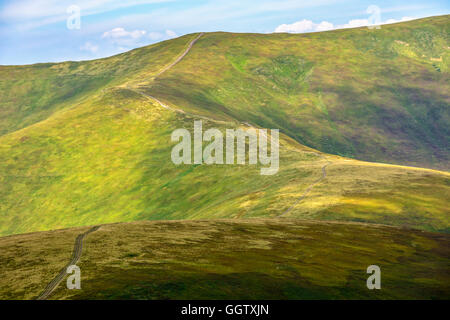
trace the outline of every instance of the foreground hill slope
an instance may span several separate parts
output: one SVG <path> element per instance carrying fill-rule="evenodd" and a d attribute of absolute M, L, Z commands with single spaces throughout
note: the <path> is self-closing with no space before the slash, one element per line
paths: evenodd
<path fill-rule="evenodd" d="M 48 299 L 448 299 L 450 295 L 450 276 L 448 271 L 450 240 L 448 235 L 438 234 L 378 225 L 294 220 L 290 219 L 247 219 L 241 220 L 173 221 L 105 225 L 85 238 L 81 259 L 77 264 L 81 269 L 81 290 L 67 290 L 64 279 Z M 0 266 L 2 273 L 0 280 L 0 299 L 32 299 L 37 297 L 69 260 L 77 234 L 85 232 L 87 227 L 4 237 L 0 239 Z M 374 264 L 381 268 L 381 290 L 368 290 L 366 286 L 367 267 Z"/>
<path fill-rule="evenodd" d="M 109 58 L 86 62 L 0 68 L 0 72 L 13 77 L 14 81 L 3 80 L 1 94 L 6 98 L 0 108 L 5 115 L 2 123 L 4 135 L 0 137 L 0 235 L 104 223 L 154 219 L 178 219 L 272 217 L 360 221 L 400 225 L 434 231 L 448 231 L 450 224 L 448 210 L 449 174 L 442 171 L 363 162 L 317 151 L 299 143 L 309 144 L 307 131 L 322 136 L 339 122 L 330 117 L 325 123 L 315 116 L 295 118 L 292 112 L 299 112 L 298 102 L 319 96 L 323 103 L 330 97 L 339 97 L 338 93 L 311 91 L 314 83 L 312 69 L 302 75 L 298 57 L 307 55 L 297 41 L 309 43 L 309 48 L 325 48 L 327 42 L 334 43 L 336 54 L 338 42 L 347 38 L 363 39 L 373 36 L 368 30 L 357 29 L 323 33 L 324 41 L 320 35 L 259 35 L 203 34 L 181 62 L 158 74 L 179 57 L 199 34 L 193 34 Z M 280 170 L 275 176 L 260 176 L 259 166 L 217 165 L 174 165 L 169 158 L 173 144 L 169 137 L 176 128 L 192 128 L 195 119 L 204 119 L 204 128 L 215 127 L 221 129 L 253 126 L 281 129 Z M 425 60 L 412 60 L 412 74 L 416 67 L 431 76 L 429 86 L 436 94 L 426 98 L 417 110 L 422 115 L 439 115 L 433 125 L 437 131 L 426 135 L 434 143 L 429 145 L 423 141 L 408 155 L 421 157 L 421 150 L 432 145 L 445 155 L 447 148 L 441 146 L 447 138 L 447 122 L 446 72 L 445 54 L 438 71 Z M 442 30 L 446 30 L 447 16 L 390 26 L 398 37 L 418 28 L 428 28 L 438 43 L 442 44 Z M 248 48 L 238 47 L 236 53 L 256 48 L 251 41 L 263 41 L 260 52 L 248 52 L 249 63 L 227 61 L 228 45 L 247 42 Z M 264 65 L 281 54 L 279 50 L 288 50 L 287 69 L 272 65 L 264 67 L 258 76 L 245 75 L 258 60 Z M 367 133 L 378 132 L 375 136 L 352 133 L 357 138 L 386 140 L 383 130 L 361 124 L 356 116 L 343 126 L 349 130 L 368 128 Z M 71 82 L 84 72 L 88 75 L 85 89 L 70 91 Z M 29 91 L 27 79 L 33 73 L 47 85 L 32 84 L 38 92 Z M 372 71 L 365 61 L 353 76 L 364 77 Z M 400 145 L 394 145 L 381 155 L 404 151 Z M 354 109 L 342 103 L 350 116 L 368 103 Z M 425 125 L 434 118 L 404 125 L 407 126 Z M 316 104 L 300 108 L 307 113 L 318 108 Z M 404 136 L 395 134 L 391 137 L 411 141 L 408 133 Z M 356 65 L 367 58 L 352 56 Z M 397 54 L 393 61 L 410 58 Z M 401 122 L 409 117 L 389 117 Z M 429 50 L 434 54 L 442 48 L 438 46 Z M 375 160 L 384 160 L 375 156 L 378 151 L 371 150 Z M 348 146 L 351 141 L 343 140 L 342 146 Z M 359 85 L 355 79 L 346 85 Z M 223 101 L 216 100 L 219 93 L 223 95 Z M 382 112 L 368 116 L 373 120 Z M 64 98 L 67 89 L 72 98 Z M 105 77 L 105 81 L 96 81 L 97 77 Z M 340 139 L 335 133 L 329 138 Z M 163 106 L 152 96 L 162 100 Z M 287 119 L 294 121 L 287 127 Z"/>

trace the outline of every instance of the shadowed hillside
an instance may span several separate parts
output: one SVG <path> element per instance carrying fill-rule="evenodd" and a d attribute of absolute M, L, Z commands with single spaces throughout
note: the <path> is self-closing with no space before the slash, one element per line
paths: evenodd
<path fill-rule="evenodd" d="M 230 220 L 138 222 L 127 224 L 104 225 L 86 237 L 79 266 L 82 271 L 82 290 L 67 290 L 64 280 L 51 295 L 49 299 L 448 299 L 450 294 L 448 266 L 449 252 L 449 236 L 379 225 L 294 220 L 290 219 L 247 219 L 243 220 Z M 85 232 L 87 227 L 4 237 L 0 239 L 0 267 L 2 271 L 0 282 L 0 299 L 35 299 L 44 289 L 47 284 L 69 260 L 76 235 Z M 381 280 L 382 290 L 368 290 L 366 286 L 367 267 L 373 264 L 379 265 L 382 271 Z"/>

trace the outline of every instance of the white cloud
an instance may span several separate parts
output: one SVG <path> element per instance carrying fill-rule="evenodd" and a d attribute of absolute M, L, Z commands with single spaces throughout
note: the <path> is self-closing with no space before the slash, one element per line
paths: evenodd
<path fill-rule="evenodd" d="M 146 33 L 146 30 L 140 30 L 128 31 L 121 27 L 117 27 L 103 33 L 102 38 L 110 40 L 113 43 L 122 46 L 131 46 L 137 44 Z"/>
<path fill-rule="evenodd" d="M 275 32 L 283 32 L 296 33 L 300 33 L 309 31 L 313 31 L 314 25 L 314 24 L 311 20 L 307 20 L 306 19 L 290 24 L 283 24 L 279 26 L 275 29 Z"/>
<path fill-rule="evenodd" d="M 334 27 L 332 23 L 325 21 L 323 21 L 317 24 L 310 20 L 303 19 L 303 20 L 296 22 L 292 24 L 283 24 L 279 26 L 275 29 L 275 32 L 280 32 L 299 33 L 308 32 L 323 31 L 332 30 Z"/>
<path fill-rule="evenodd" d="M 399 20 L 393 19 L 389 19 L 384 22 L 384 24 L 388 24 L 402 22 L 412 20 L 415 18 L 407 17 L 403 17 Z"/>
<path fill-rule="evenodd" d="M 148 35 L 149 38 L 154 41 L 162 39 L 164 36 L 164 35 L 158 32 L 150 32 Z"/>
<path fill-rule="evenodd" d="M 103 33 L 102 38 L 111 38 L 113 39 L 126 38 L 138 39 L 147 33 L 145 30 L 141 30 L 127 31 L 123 28 L 119 27 Z"/>
<path fill-rule="evenodd" d="M 374 25 L 370 23 L 368 19 L 356 19 L 354 20 L 350 20 L 348 23 L 341 26 L 337 26 L 337 28 L 352 28 L 365 26 Z M 381 25 L 402 22 L 411 20 L 414 18 L 408 17 L 403 17 L 399 20 L 393 19 L 389 19 L 385 21 L 380 23 Z"/>
<path fill-rule="evenodd" d="M 174 31 L 170 30 L 165 30 L 165 32 L 164 33 L 160 32 L 151 32 L 148 34 L 148 38 L 149 38 L 153 41 L 168 39 L 175 38 L 173 37 L 177 37 L 177 35 Z"/>
<path fill-rule="evenodd" d="M 367 26 L 369 25 L 369 20 L 367 19 L 353 19 L 355 20 L 351 20 L 346 24 L 337 27 L 340 28 L 354 28 L 358 27 Z"/>
<path fill-rule="evenodd" d="M 166 30 L 163 32 L 149 32 L 148 34 L 148 38 L 152 41 L 158 41 L 170 39 L 176 37 L 177 37 L 177 35 L 174 31 L 170 30 Z"/>
<path fill-rule="evenodd" d="M 173 30 L 167 30 L 159 32 L 154 31 L 149 33 L 145 30 L 138 30 L 129 31 L 122 27 L 117 27 L 103 33 L 101 38 L 108 41 L 121 51 L 123 51 L 127 48 L 135 47 L 147 44 L 151 42 L 170 39 L 178 36 Z"/>
<path fill-rule="evenodd" d="M 337 29 L 352 28 L 367 26 L 371 25 L 368 19 L 355 19 L 351 20 L 347 23 L 342 25 L 338 25 L 334 26 L 331 22 L 325 21 L 320 22 L 322 23 L 315 23 L 310 20 L 303 19 L 303 20 L 289 24 L 282 24 L 277 27 L 274 32 L 302 33 L 307 32 L 315 32 L 331 30 Z M 414 19 L 410 17 L 404 17 L 399 20 L 393 19 L 389 19 L 385 21 L 379 24 L 388 24 L 406 21 Z"/>
<path fill-rule="evenodd" d="M 92 53 L 96 53 L 98 51 L 99 47 L 98 45 L 95 45 L 88 41 L 83 45 L 80 48 L 80 50 L 84 51 L 88 51 Z"/>
<path fill-rule="evenodd" d="M 323 21 L 315 27 L 316 31 L 323 31 L 332 30 L 334 27 L 332 23 L 325 21 Z"/>
<path fill-rule="evenodd" d="M 385 24 L 389 24 L 399 22 L 395 19 L 389 19 L 385 21 Z"/>
<path fill-rule="evenodd" d="M 170 30 L 166 30 L 165 32 L 168 37 L 171 38 L 177 37 L 177 35 L 174 31 Z"/>

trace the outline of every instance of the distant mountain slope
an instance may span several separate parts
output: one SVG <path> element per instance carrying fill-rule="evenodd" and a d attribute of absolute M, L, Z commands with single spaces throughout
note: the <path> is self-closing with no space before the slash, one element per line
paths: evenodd
<path fill-rule="evenodd" d="M 248 34 L 208 33 L 201 38 L 183 62 L 148 84 L 148 92 L 152 92 L 165 101 L 176 104 L 194 112 L 232 118 L 269 128 L 278 128 L 301 143 L 327 153 L 338 154 L 364 160 L 449 170 L 450 112 L 450 15 L 382 26 L 378 29 L 359 28 L 307 34 Z"/>
<path fill-rule="evenodd" d="M 155 219 L 279 217 L 375 222 L 435 231 L 448 231 L 450 225 L 448 207 L 450 174 L 439 171 L 369 163 L 321 153 L 301 144 L 312 145 L 329 152 L 376 160 L 444 167 L 448 166 L 448 84 L 447 55 L 442 54 L 442 62 L 433 62 L 416 55 L 422 52 L 435 56 L 441 52 L 449 17 L 438 17 L 391 26 L 383 26 L 381 30 L 358 29 L 303 35 L 204 34 L 180 62 L 156 78 L 158 73 L 177 59 L 198 34 L 190 35 L 109 58 L 84 62 L 11 67 L 1 67 L 2 78 L 0 110 L 2 114 L 0 144 L 0 235 L 103 223 Z M 172 108 L 213 119 L 204 120 L 204 127 L 230 128 L 245 127 L 244 122 L 260 127 L 281 128 L 280 170 L 275 176 L 261 176 L 257 166 L 203 165 L 174 165 L 170 160 L 172 130 L 192 127 L 195 116 L 165 108 L 147 95 L 156 97 Z M 397 41 L 413 41 L 406 36 L 424 28 L 437 44 L 422 49 L 423 40 L 409 46 L 415 55 L 394 51 Z M 404 96 L 406 102 L 388 94 L 406 85 L 414 94 Z M 367 41 L 376 35 L 387 42 Z M 318 183 L 326 167 L 327 176 Z M 390 132 L 388 126 L 399 129 Z"/>

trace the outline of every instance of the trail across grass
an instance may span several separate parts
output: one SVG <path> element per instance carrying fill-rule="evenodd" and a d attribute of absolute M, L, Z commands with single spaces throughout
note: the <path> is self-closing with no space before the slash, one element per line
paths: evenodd
<path fill-rule="evenodd" d="M 449 235 L 381 225 L 361 223 L 312 221 L 284 218 L 280 219 L 229 219 L 182 221 L 145 221 L 104 225 L 84 239 L 84 245 L 87 249 L 78 263 L 82 276 L 82 290 L 70 290 L 63 286 L 57 286 L 51 295 L 52 299 L 335 299 L 448 299 L 450 295 L 448 266 L 450 253 L 450 240 Z M 0 238 L 0 266 L 2 270 L 0 281 L 0 299 L 23 299 L 34 293 L 37 295 L 48 273 L 48 267 L 41 260 L 41 246 L 52 252 L 54 261 L 60 261 L 66 256 L 64 251 L 54 249 L 62 242 L 72 241 L 74 230 L 66 229 Z M 367 267 L 374 264 L 381 268 L 382 290 L 370 290 L 366 288 Z M 8 248 L 10 242 L 17 243 L 22 250 L 20 255 Z M 34 266 L 29 277 L 22 277 L 30 272 L 30 265 Z M 21 278 L 15 278 L 15 274 L 22 274 Z"/>
<path fill-rule="evenodd" d="M 77 236 L 74 247 L 72 256 L 70 261 L 47 286 L 41 294 L 37 298 L 37 300 L 44 300 L 48 298 L 65 277 L 67 274 L 67 268 L 72 265 L 76 265 L 81 257 L 83 245 L 83 241 L 86 236 L 90 233 L 94 232 L 100 228 L 100 226 L 95 226 L 87 231 Z"/>

